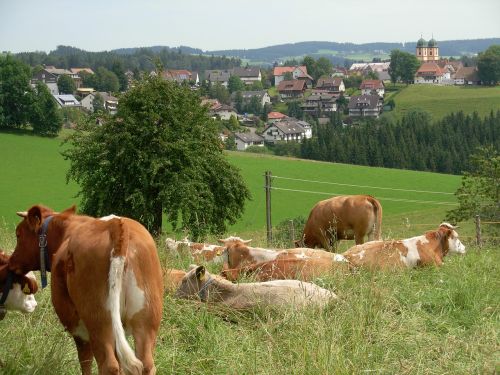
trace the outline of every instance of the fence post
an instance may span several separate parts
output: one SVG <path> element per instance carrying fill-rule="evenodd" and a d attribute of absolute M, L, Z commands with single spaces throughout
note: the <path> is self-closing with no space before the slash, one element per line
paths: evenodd
<path fill-rule="evenodd" d="M 476 225 L 476 242 L 479 247 L 481 247 L 482 243 L 481 238 L 481 222 L 480 215 L 476 215 L 476 221 L 475 219 Z"/>
<path fill-rule="evenodd" d="M 268 245 L 272 240 L 272 232 L 271 211 L 271 171 L 266 171 L 265 174 L 265 180 L 266 202 L 266 221 L 267 233 L 267 237 Z"/>
<path fill-rule="evenodd" d="M 294 244 L 295 238 L 295 233 L 294 222 L 293 220 L 289 220 L 289 229 L 291 245 L 292 248 L 295 247 L 295 242 Z"/>

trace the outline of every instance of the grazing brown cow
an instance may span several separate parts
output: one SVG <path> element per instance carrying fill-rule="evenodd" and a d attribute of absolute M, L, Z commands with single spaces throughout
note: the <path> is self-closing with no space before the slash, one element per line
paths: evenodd
<path fill-rule="evenodd" d="M 90 375 L 93 357 L 97 361 L 99 374 L 155 374 L 156 370 L 153 360 L 153 352 L 162 314 L 163 290 L 161 270 L 154 240 L 149 233 L 139 222 L 126 218 L 110 217 L 99 219 L 75 214 L 75 206 L 59 214 L 48 208 L 38 205 L 18 214 L 25 219 L 16 227 L 17 243 L 16 248 L 9 261 L 9 269 L 20 275 L 32 270 L 41 270 L 43 286 L 45 266 L 52 273 L 51 284 L 53 306 L 61 322 L 74 338 L 83 375 Z M 135 353 L 127 342 L 125 330 L 134 336 Z"/>
<path fill-rule="evenodd" d="M 349 260 L 352 265 L 361 267 L 391 269 L 404 268 L 410 268 L 431 265 L 441 266 L 443 262 L 443 258 L 449 253 L 454 253 L 465 254 L 465 247 L 460 241 L 454 227 L 448 223 L 442 223 L 437 230 L 427 232 L 423 235 L 403 240 L 381 241 L 374 241 L 355 246 L 343 253 L 344 257 Z"/>
<path fill-rule="evenodd" d="M 36 301 L 33 294 L 37 292 L 38 286 L 34 273 L 29 271 L 26 275 L 19 275 L 12 273 L 9 274 L 8 263 L 10 258 L 7 254 L 0 250 L 0 321 L 4 318 L 8 310 L 19 311 L 25 313 L 30 313 L 34 311 L 37 305 Z"/>
<path fill-rule="evenodd" d="M 356 244 L 363 244 L 365 236 L 368 236 L 369 240 L 380 239 L 381 234 L 382 208 L 378 200 L 371 196 L 367 195 L 349 195 L 347 196 L 339 196 L 318 202 L 312 209 L 304 228 L 302 239 L 296 242 L 296 246 L 303 246 L 312 248 L 317 247 L 321 247 L 325 249 L 329 249 L 335 246 L 338 240 L 350 240 L 355 239 Z"/>
<path fill-rule="evenodd" d="M 324 306 L 330 301 L 337 298 L 334 293 L 311 283 L 294 280 L 278 280 L 259 283 L 246 283 L 234 284 L 222 278 L 207 272 L 203 266 L 194 266 L 183 279 L 176 293 L 177 298 L 198 299 L 203 302 L 220 303 L 235 309 L 250 309 L 257 306 L 291 306 L 295 307 L 318 306 Z"/>

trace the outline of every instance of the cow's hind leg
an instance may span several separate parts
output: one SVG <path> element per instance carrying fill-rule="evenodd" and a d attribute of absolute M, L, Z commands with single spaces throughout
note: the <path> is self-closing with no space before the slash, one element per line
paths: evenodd
<path fill-rule="evenodd" d="M 141 327 L 133 330 L 133 334 L 135 343 L 135 350 L 137 358 L 142 361 L 143 365 L 143 375 L 156 375 L 156 368 L 154 364 L 153 353 L 156 340 L 156 330 Z"/>
<path fill-rule="evenodd" d="M 81 367 L 82 375 L 91 375 L 92 373 L 93 352 L 91 347 L 90 342 L 82 340 L 81 338 L 73 336 L 77 349 L 79 361 Z"/>

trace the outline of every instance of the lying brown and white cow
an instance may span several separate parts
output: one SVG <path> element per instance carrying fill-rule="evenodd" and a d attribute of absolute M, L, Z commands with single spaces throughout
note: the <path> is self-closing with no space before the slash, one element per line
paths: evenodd
<path fill-rule="evenodd" d="M 330 301 L 337 298 L 333 292 L 313 284 L 296 280 L 278 280 L 259 283 L 246 283 L 234 284 L 216 275 L 212 275 L 202 266 L 194 266 L 183 279 L 176 293 L 177 298 L 198 299 L 204 302 L 219 303 L 235 309 L 244 310 L 259 306 L 267 307 L 271 306 L 275 307 L 292 306 L 296 307 L 315 306 L 324 306 Z"/>
<path fill-rule="evenodd" d="M 4 289 L 8 288 L 4 303 L 0 307 L 0 320 L 3 319 L 7 310 L 18 311 L 25 313 L 30 313 L 34 311 L 37 305 L 37 303 L 33 294 L 37 292 L 38 286 L 34 273 L 29 271 L 26 275 L 20 275 L 12 274 L 12 279 L 10 285 L 8 285 L 9 272 L 8 268 L 8 264 L 10 257 L 4 252 L 0 250 L 0 303 L 3 299 Z"/>
<path fill-rule="evenodd" d="M 355 240 L 356 244 L 362 244 L 366 235 L 369 240 L 380 240 L 382 217 L 382 208 L 378 200 L 371 196 L 367 195 L 347 195 L 345 196 L 339 196 L 318 202 L 312 209 L 304 228 L 302 239 L 296 242 L 297 247 L 303 246 L 312 248 L 317 247 L 321 247 L 325 249 L 329 249 L 336 246 L 338 240 Z"/>
<path fill-rule="evenodd" d="M 422 235 L 402 240 L 378 241 L 368 242 L 364 244 L 355 246 L 343 253 L 344 257 L 354 266 L 361 267 L 390 269 L 403 268 L 411 268 L 419 266 L 435 265 L 440 267 L 443 263 L 443 258 L 449 253 L 465 254 L 465 247 L 459 239 L 455 227 L 447 223 L 442 223 L 437 230 L 429 231 Z"/>
<path fill-rule="evenodd" d="M 52 300 L 56 312 L 61 322 L 74 338 L 83 375 L 90 375 L 93 357 L 97 361 L 99 374 L 152 374 L 156 372 L 153 360 L 153 353 L 162 313 L 163 290 L 161 270 L 154 240 L 149 233 L 140 223 L 127 218 L 109 217 L 101 220 L 75 214 L 75 206 L 59 214 L 48 208 L 36 205 L 27 212 L 18 213 L 23 219 L 16 228 L 17 242 L 16 248 L 9 261 L 9 269 L 20 275 L 30 271 L 43 269 L 44 263 L 52 274 L 51 280 Z M 135 353 L 127 342 L 125 330 L 134 336 Z M 40 251 L 47 251 L 46 262 L 42 262 Z M 45 233 L 46 241 L 42 240 Z"/>
<path fill-rule="evenodd" d="M 326 251 L 307 248 L 298 248 L 278 250 L 273 250 L 261 248 L 251 247 L 239 241 L 234 241 L 226 246 L 220 257 L 219 261 L 223 263 L 223 275 L 230 280 L 235 280 L 241 275 L 250 275 L 259 281 L 264 281 L 282 279 L 291 279 L 310 280 L 323 274 L 331 272 L 338 267 L 347 268 L 347 261 L 342 255 L 331 253 Z"/>
<path fill-rule="evenodd" d="M 183 240 L 179 241 L 169 238 L 165 239 L 166 247 L 169 251 L 175 252 L 179 252 L 185 246 L 190 252 L 193 258 L 197 263 L 205 261 L 211 261 L 215 258 L 221 254 L 225 247 L 220 245 L 216 245 L 204 243 L 198 243 L 189 241 L 186 236 Z M 240 242 L 247 244 L 253 240 L 243 240 L 238 237 L 231 236 L 224 239 L 220 239 L 218 240 L 221 244 L 226 245 L 235 242 Z"/>

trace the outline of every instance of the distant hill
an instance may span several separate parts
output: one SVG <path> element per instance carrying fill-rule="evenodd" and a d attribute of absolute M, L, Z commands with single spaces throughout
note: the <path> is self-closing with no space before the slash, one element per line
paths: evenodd
<path fill-rule="evenodd" d="M 165 50 L 171 52 L 179 52 L 187 54 L 196 54 L 236 57 L 250 63 L 265 65 L 270 65 L 277 61 L 282 61 L 295 58 L 299 59 L 307 54 L 316 58 L 327 57 L 335 64 L 341 65 L 346 61 L 365 61 L 377 57 L 381 59 L 387 59 L 391 50 L 397 49 L 409 52 L 415 52 L 416 41 L 404 43 L 392 43 L 378 42 L 359 44 L 322 41 L 309 41 L 285 44 L 253 49 L 207 50 L 185 46 L 174 47 L 159 46 L 115 49 L 111 51 L 120 54 L 132 54 L 142 49 L 150 50 L 155 53 Z M 500 44 L 500 38 L 488 38 L 486 39 L 454 40 L 448 41 L 438 41 L 441 56 L 450 56 L 473 55 L 486 49 L 493 44 Z"/>
<path fill-rule="evenodd" d="M 275 61 L 297 56 L 309 55 L 342 57 L 356 60 L 356 56 L 369 55 L 388 55 L 392 49 L 399 49 L 408 52 L 414 52 L 416 47 L 416 42 L 398 43 L 369 43 L 363 44 L 345 43 L 312 41 L 310 42 L 304 42 L 278 45 L 255 49 L 224 50 L 204 52 L 210 54 L 236 57 L 256 61 L 261 61 L 271 63 Z M 457 56 L 473 54 L 483 51 L 493 44 L 500 44 L 500 38 L 490 38 L 486 39 L 457 40 L 447 41 L 438 41 L 440 55 L 445 56 Z"/>

